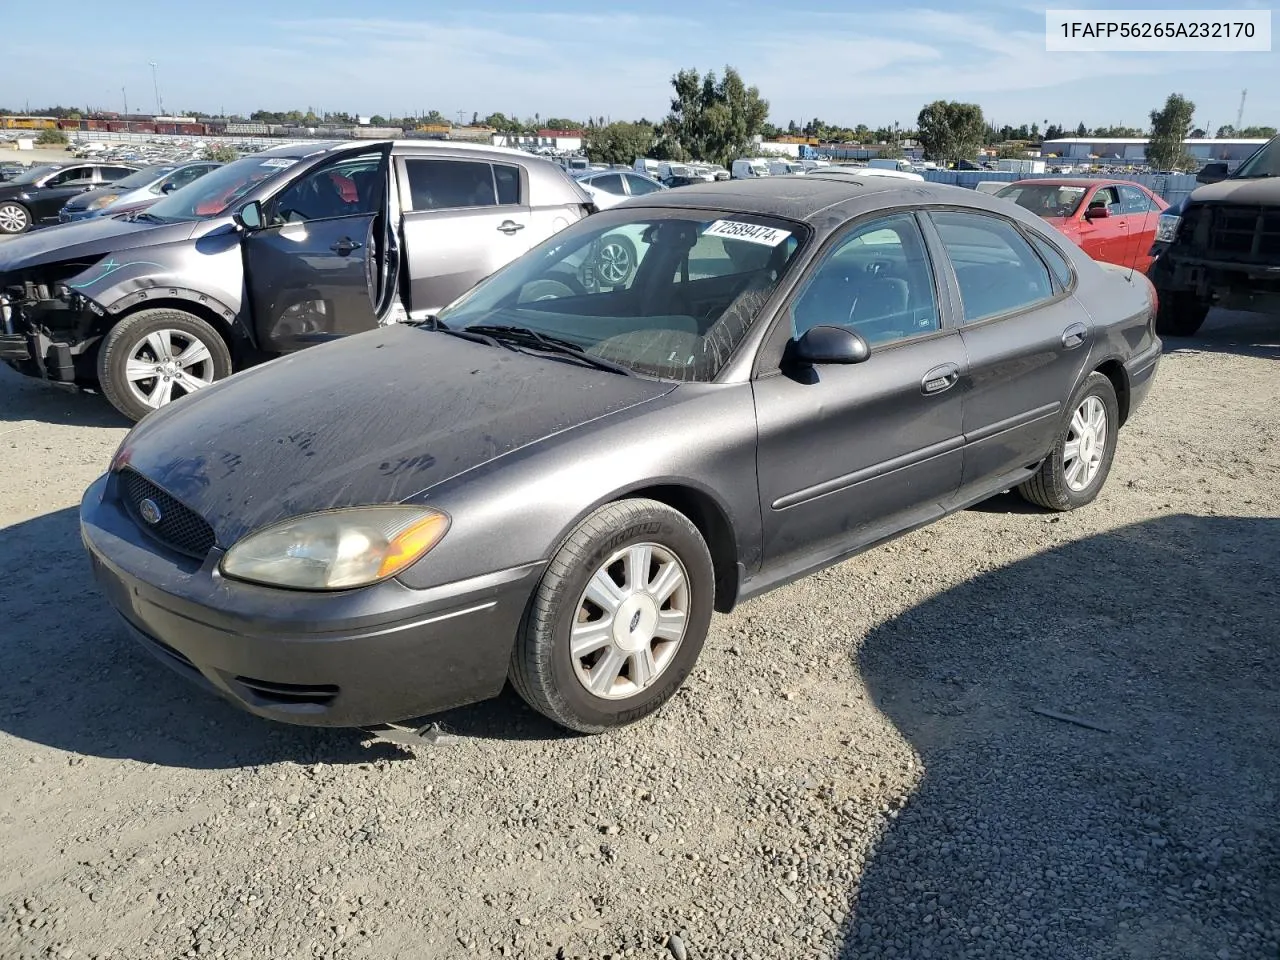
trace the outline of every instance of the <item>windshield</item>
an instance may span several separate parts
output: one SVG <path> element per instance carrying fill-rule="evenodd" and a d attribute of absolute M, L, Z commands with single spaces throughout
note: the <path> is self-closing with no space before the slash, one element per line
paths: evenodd
<path fill-rule="evenodd" d="M 1254 155 L 1244 162 L 1234 175 L 1233 179 L 1249 178 L 1280 177 L 1280 137 L 1276 137 L 1259 149 Z"/>
<path fill-rule="evenodd" d="M 240 159 L 215 169 L 150 206 L 146 212 L 147 218 L 170 222 L 197 220 L 222 215 L 235 203 L 263 182 L 279 175 L 298 162 L 295 158 L 254 156 Z"/>
<path fill-rule="evenodd" d="M 1013 201 L 1020 206 L 1037 215 L 1046 218 L 1063 218 L 1072 216 L 1077 210 L 1087 191 L 1087 187 L 1049 184 L 1015 184 L 997 191 L 995 196 Z"/>
<path fill-rule="evenodd" d="M 46 175 L 52 173 L 61 168 L 53 165 L 43 165 L 30 168 L 22 174 L 14 178 L 10 183 L 15 184 L 31 184 Z"/>
<path fill-rule="evenodd" d="M 141 169 L 134 173 L 111 184 L 112 189 L 118 191 L 145 187 L 177 168 L 173 165 L 152 165 Z"/>
<path fill-rule="evenodd" d="M 745 336 L 802 245 L 804 227 L 784 220 L 731 213 L 617 211 L 591 216 L 543 243 L 469 292 L 441 313 L 438 320 L 450 330 L 506 326 L 523 328 L 574 344 L 587 354 L 617 363 L 639 374 L 678 381 L 711 381 Z"/>

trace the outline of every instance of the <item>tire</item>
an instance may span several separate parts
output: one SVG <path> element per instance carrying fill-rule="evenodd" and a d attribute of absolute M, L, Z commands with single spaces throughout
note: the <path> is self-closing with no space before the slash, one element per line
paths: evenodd
<path fill-rule="evenodd" d="M 616 233 L 607 235 L 600 240 L 595 256 L 595 275 L 600 287 L 612 288 L 621 287 L 628 283 L 634 274 L 637 266 L 637 252 L 634 244 L 628 236 Z"/>
<path fill-rule="evenodd" d="M 1070 511 L 1091 503 L 1102 489 L 1108 476 L 1116 448 L 1119 413 L 1115 390 L 1110 380 L 1102 373 L 1092 372 L 1077 389 L 1067 408 L 1068 414 L 1050 454 L 1041 465 L 1037 474 L 1017 488 L 1021 496 L 1032 503 L 1053 511 Z M 1089 418 L 1086 409 L 1092 412 L 1101 411 L 1105 433 L 1098 444 L 1096 431 L 1090 430 L 1091 440 L 1085 444 L 1085 449 L 1097 455 L 1092 477 L 1073 475 L 1077 461 L 1094 459 L 1086 452 L 1070 457 L 1072 444 L 1080 451 L 1080 415 Z"/>
<path fill-rule="evenodd" d="M 562 726 L 581 733 L 597 733 L 632 723 L 658 710 L 679 688 L 692 669 L 706 639 L 713 608 L 715 580 L 710 554 L 700 532 L 684 515 L 654 500 L 632 499 L 605 505 L 586 518 L 570 535 L 552 558 L 534 595 L 512 655 L 510 680 L 526 704 Z M 651 560 L 644 583 L 658 587 L 668 576 L 684 574 L 684 582 L 667 596 L 628 592 L 627 559 L 648 550 Z M 601 594 L 587 585 L 598 577 L 609 577 L 621 602 L 613 618 L 590 598 Z M 664 640 L 655 631 L 662 615 L 683 610 L 683 633 L 677 640 Z M 597 645 L 591 652 L 575 657 L 571 650 L 571 627 L 589 632 L 596 623 Z M 640 666 L 642 658 L 652 672 L 647 683 Z M 617 644 L 620 633 L 623 643 L 634 644 L 630 652 Z M 621 672 L 609 669 L 610 663 L 622 663 Z M 596 682 L 599 693 L 588 689 L 588 682 Z"/>
<path fill-rule="evenodd" d="M 1156 322 L 1157 333 L 1162 336 L 1181 337 L 1189 337 L 1195 335 L 1205 321 L 1210 305 L 1184 293 L 1160 293 Z"/>
<path fill-rule="evenodd" d="M 232 360 L 228 346 L 219 333 L 205 321 L 185 311 L 169 308 L 156 308 L 136 312 L 119 321 L 104 337 L 99 351 L 97 373 L 102 392 L 116 409 L 135 422 L 173 400 L 229 376 L 232 371 Z M 155 377 L 143 379 L 129 377 L 129 361 L 162 367 L 166 358 L 156 356 L 156 344 L 168 345 L 170 361 L 177 361 L 183 355 L 194 356 L 181 366 L 171 365 Z"/>
<path fill-rule="evenodd" d="M 534 281 L 522 289 L 518 302 L 524 303 L 558 299 L 574 296 L 575 292 L 567 283 L 557 280 L 543 279 Z"/>
<path fill-rule="evenodd" d="M 0 202 L 0 235 L 17 235 L 28 231 L 32 225 L 32 219 L 30 211 L 22 203 L 15 201 Z"/>

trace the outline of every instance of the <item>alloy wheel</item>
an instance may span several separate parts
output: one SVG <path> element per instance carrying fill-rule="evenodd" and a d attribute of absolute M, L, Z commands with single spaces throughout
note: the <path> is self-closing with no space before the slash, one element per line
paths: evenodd
<path fill-rule="evenodd" d="M 16 203 L 0 204 L 0 233 L 15 234 L 24 232 L 29 226 L 29 216 L 25 208 Z"/>
<path fill-rule="evenodd" d="M 201 340 L 190 333 L 175 329 L 162 329 L 149 334 L 135 345 L 126 364 L 125 376 L 131 393 L 140 401 L 153 408 L 163 407 L 177 397 L 195 392 L 212 384 L 215 372 L 212 354 L 209 349 Z"/>
<path fill-rule="evenodd" d="M 671 663 L 686 633 L 691 597 L 688 573 L 676 554 L 656 543 L 637 543 L 614 552 L 594 573 L 580 598 L 570 636 L 570 653 L 576 678 L 590 694 L 606 700 L 630 698 L 653 685 Z"/>
<path fill-rule="evenodd" d="M 601 246 L 597 256 L 597 272 L 603 284 L 609 286 L 617 286 L 626 282 L 632 271 L 632 259 L 630 253 L 622 244 L 615 242 L 607 242 Z"/>
<path fill-rule="evenodd" d="M 1106 409 L 1101 399 L 1095 395 L 1091 394 L 1084 399 L 1071 418 L 1067 439 L 1063 449 L 1063 472 L 1068 487 L 1077 494 L 1089 487 L 1097 476 L 1105 454 L 1108 428 Z"/>

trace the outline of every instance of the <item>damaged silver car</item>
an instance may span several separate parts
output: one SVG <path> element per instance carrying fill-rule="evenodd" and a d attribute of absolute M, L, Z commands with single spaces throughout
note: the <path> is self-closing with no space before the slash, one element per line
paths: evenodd
<path fill-rule="evenodd" d="M 437 312 L 480 280 L 594 209 L 591 198 L 554 164 L 518 151 L 439 141 L 367 141 L 348 143 L 303 143 L 278 147 L 227 164 L 137 213 L 57 226 L 0 245 L 0 359 L 21 372 L 62 386 L 100 389 L 117 409 L 133 420 L 248 366 L 322 341 Z"/>

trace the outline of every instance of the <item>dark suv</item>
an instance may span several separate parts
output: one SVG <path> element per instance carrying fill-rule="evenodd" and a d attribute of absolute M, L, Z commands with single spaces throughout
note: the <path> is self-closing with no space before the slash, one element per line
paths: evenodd
<path fill-rule="evenodd" d="M 1186 199 L 1164 211 L 1160 217 L 1148 275 L 1159 294 L 1158 333 L 1170 336 L 1193 336 L 1200 328 L 1211 306 L 1280 314 L 1280 136 L 1265 144 L 1228 177 L 1226 163 L 1208 163 L 1196 178 L 1203 184 Z"/>
<path fill-rule="evenodd" d="M 87 162 L 35 166 L 0 185 L 0 234 L 20 234 L 36 226 L 58 223 L 59 210 L 72 197 L 89 190 L 100 188 L 130 175 L 139 168 L 137 164 Z"/>

